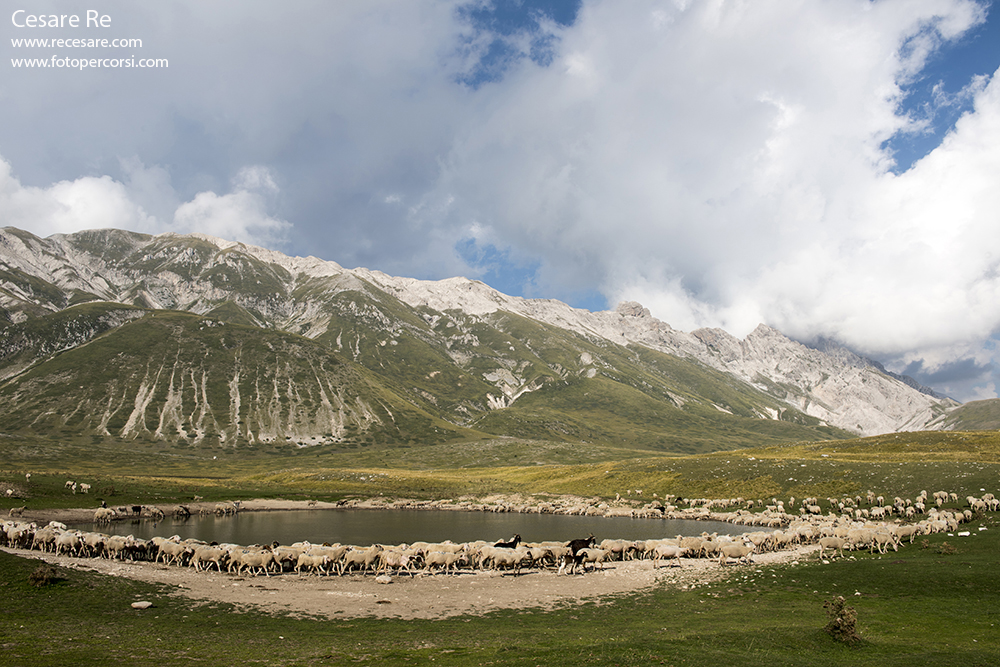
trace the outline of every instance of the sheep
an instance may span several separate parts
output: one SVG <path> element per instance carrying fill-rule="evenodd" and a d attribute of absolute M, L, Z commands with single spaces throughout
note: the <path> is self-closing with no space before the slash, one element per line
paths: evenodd
<path fill-rule="evenodd" d="M 176 563 L 183 566 L 194 552 L 194 549 L 188 545 L 182 544 L 168 540 L 161 540 L 158 544 L 159 551 L 157 557 L 163 556 L 163 561 L 165 565 Z"/>
<path fill-rule="evenodd" d="M 21 506 L 19 507 L 13 507 L 9 509 L 8 515 L 9 517 L 22 516 L 27 506 Z"/>
<path fill-rule="evenodd" d="M 355 566 L 359 566 L 363 572 L 374 568 L 379 554 L 384 548 L 379 545 L 373 545 L 365 549 L 348 549 L 343 556 L 340 574 L 350 570 Z"/>
<path fill-rule="evenodd" d="M 898 552 L 898 543 L 895 536 L 885 531 L 876 531 L 874 534 L 873 547 L 877 547 L 879 553 L 883 554 L 887 553 L 888 546 L 892 546 L 893 550 Z"/>
<path fill-rule="evenodd" d="M 274 546 L 271 550 L 273 554 L 276 567 L 279 572 L 285 571 L 286 565 L 290 566 L 286 569 L 293 570 L 297 562 L 299 556 L 305 553 L 305 547 L 283 546 Z"/>
<path fill-rule="evenodd" d="M 91 532 L 87 532 L 82 535 L 82 545 L 78 551 L 83 555 L 93 557 L 97 557 L 101 555 L 105 549 L 106 541 L 109 536 L 101 533 Z"/>
<path fill-rule="evenodd" d="M 127 554 L 134 542 L 134 536 L 123 537 L 118 535 L 113 535 L 107 539 L 105 550 L 107 557 L 111 559 L 118 559 Z"/>
<path fill-rule="evenodd" d="M 686 553 L 686 549 L 677 545 L 665 544 L 658 544 L 653 550 L 653 569 L 659 568 L 659 561 L 664 559 L 673 561 L 670 566 L 681 566 L 680 559 Z"/>
<path fill-rule="evenodd" d="M 64 551 L 75 556 L 80 554 L 83 546 L 83 541 L 78 533 L 74 531 L 68 531 L 62 533 L 55 538 L 55 550 L 57 555 L 61 555 Z"/>
<path fill-rule="evenodd" d="M 729 559 L 735 559 L 739 562 L 751 563 L 754 550 L 752 546 L 735 544 L 724 545 L 720 550 L 720 565 L 724 566 Z"/>
<path fill-rule="evenodd" d="M 295 567 L 295 572 L 301 575 L 303 569 L 318 574 L 320 573 L 327 574 L 326 567 L 331 559 L 326 555 L 313 555 L 305 553 L 299 555 Z"/>
<path fill-rule="evenodd" d="M 92 488 L 90 484 L 86 483 L 80 483 L 79 487 L 82 493 L 87 494 L 88 494 L 91 488 Z"/>
<path fill-rule="evenodd" d="M 11 545 L 16 548 L 30 548 L 33 540 L 35 529 L 35 524 L 31 523 L 16 523 L 8 532 L 8 538 Z"/>
<path fill-rule="evenodd" d="M 251 550 L 242 550 L 230 554 L 230 560 L 229 571 L 232 572 L 235 566 L 236 573 L 241 574 L 245 569 L 256 576 L 261 572 L 269 577 L 268 571 L 275 565 L 274 554 L 269 550 L 249 551 Z"/>
<path fill-rule="evenodd" d="M 518 549 L 500 548 L 494 548 L 492 554 L 492 569 L 512 569 L 516 575 L 518 574 L 523 563 L 532 559 L 528 548 L 522 546 Z"/>
<path fill-rule="evenodd" d="M 836 554 L 837 552 L 843 558 L 843 548 L 845 545 L 846 541 L 839 537 L 822 537 L 818 542 L 820 547 L 819 556 L 821 560 L 824 556 L 825 550 L 830 549 Z"/>
<path fill-rule="evenodd" d="M 908 537 L 911 544 L 913 543 L 914 536 L 919 532 L 918 526 L 910 524 L 912 525 L 899 526 L 896 531 L 896 536 L 901 540 Z"/>
<path fill-rule="evenodd" d="M 49 551 L 49 546 L 55 552 L 55 541 L 59 531 L 54 528 L 47 526 L 36 531 L 33 536 L 31 546 L 32 549 L 38 549 L 44 552 Z"/>
<path fill-rule="evenodd" d="M 435 567 L 439 567 L 443 568 L 446 574 L 457 568 L 458 563 L 468 564 L 468 556 L 463 552 L 452 553 L 446 552 L 434 551 L 426 554 L 424 570 L 429 572 Z"/>
<path fill-rule="evenodd" d="M 94 522 L 99 524 L 110 523 L 116 517 L 116 511 L 110 508 L 102 507 L 96 510 L 94 516 Z"/>
<path fill-rule="evenodd" d="M 214 562 L 218 572 L 222 572 L 222 561 L 228 558 L 228 553 L 223 548 L 212 546 L 202 546 L 195 549 L 190 560 L 190 564 L 199 572 L 204 564 L 204 569 L 208 570 Z"/>
<path fill-rule="evenodd" d="M 333 569 L 337 569 L 339 574 L 343 565 L 343 559 L 349 547 L 345 545 L 326 545 L 310 547 L 305 553 L 316 558 L 322 556 L 327 558 L 327 564 Z"/>
<path fill-rule="evenodd" d="M 410 555 L 401 551 L 383 549 L 378 555 L 379 565 L 375 573 L 387 572 L 391 568 L 395 568 L 397 576 L 403 569 L 412 576 L 413 572 L 410 568 Z"/>

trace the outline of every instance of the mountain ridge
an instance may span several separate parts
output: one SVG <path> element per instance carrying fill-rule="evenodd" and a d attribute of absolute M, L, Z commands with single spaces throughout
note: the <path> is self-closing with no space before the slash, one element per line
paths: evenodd
<path fill-rule="evenodd" d="M 495 411 L 509 409 L 538 391 L 570 381 L 579 383 L 627 365 L 632 379 L 646 371 L 627 360 L 640 347 L 694 363 L 742 383 L 780 403 L 761 402 L 755 413 L 773 421 L 798 412 L 823 424 L 862 435 L 950 427 L 943 418 L 958 403 L 919 391 L 874 363 L 860 363 L 796 342 L 763 323 L 742 340 L 720 329 L 676 330 L 635 302 L 624 302 L 612 311 L 589 312 L 552 299 L 527 299 L 503 294 L 481 282 L 458 277 L 437 281 L 400 278 L 366 268 L 346 269 L 334 262 L 311 257 L 290 257 L 276 251 L 199 234 L 141 234 L 108 228 L 42 238 L 10 227 L 0 229 L 0 315 L 14 325 L 88 301 L 105 301 L 155 310 L 177 310 L 203 315 L 228 309 L 244 324 L 292 333 L 320 343 L 392 381 L 405 384 L 412 399 L 450 421 L 467 426 Z M 578 349 L 570 358 L 549 346 L 541 357 L 531 348 L 545 338 Z M 669 402 L 677 390 L 644 389 Z M 605 366 L 581 363 L 611 355 Z M 13 378 L 11 365 L 1 377 Z"/>

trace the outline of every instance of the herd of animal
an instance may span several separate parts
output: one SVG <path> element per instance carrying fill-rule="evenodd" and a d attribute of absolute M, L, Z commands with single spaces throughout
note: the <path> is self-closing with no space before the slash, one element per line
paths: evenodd
<path fill-rule="evenodd" d="M 883 554 L 920 535 L 956 530 L 980 513 L 1000 510 L 1000 502 L 991 494 L 966 498 L 967 509 L 943 508 L 943 504 L 957 500 L 953 493 L 937 492 L 932 507 L 926 509 L 928 495 L 923 491 L 915 502 L 896 499 L 891 506 L 873 496 L 866 515 L 858 514 L 841 499 L 829 499 L 832 511 L 827 514 L 813 512 L 817 499 L 804 499 L 805 512 L 796 515 L 784 512 L 783 503 L 776 500 L 758 513 L 747 507 L 731 512 L 713 514 L 711 518 L 736 524 L 769 526 L 770 530 L 759 530 L 735 536 L 702 533 L 698 536 L 638 541 L 606 539 L 598 544 L 595 536 L 564 542 L 523 542 L 519 534 L 500 542 L 435 543 L 419 542 L 410 544 L 361 546 L 299 543 L 259 545 L 213 544 L 177 536 L 145 539 L 73 529 L 54 521 L 43 527 L 12 519 L 0 524 L 0 546 L 45 551 L 67 556 L 156 562 L 249 576 L 289 573 L 326 575 L 367 574 L 379 575 L 424 572 L 454 573 L 460 570 L 495 570 L 517 574 L 524 568 L 550 568 L 568 574 L 595 569 L 612 560 L 649 559 L 655 569 L 665 562 L 678 567 L 685 558 L 716 558 L 721 565 L 752 562 L 753 555 L 812 543 L 818 545 L 820 558 L 843 556 L 844 550 L 865 549 Z M 901 516 L 895 521 L 872 521 L 871 509 L 883 508 Z M 908 522 L 908 508 L 920 506 L 925 518 Z M 239 508 L 235 504 L 220 504 L 216 511 L 226 514 Z M 861 496 L 849 501 L 863 504 Z"/>

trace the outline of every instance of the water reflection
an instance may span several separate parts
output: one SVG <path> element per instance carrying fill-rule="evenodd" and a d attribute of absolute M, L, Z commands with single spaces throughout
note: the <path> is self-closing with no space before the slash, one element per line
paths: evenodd
<path fill-rule="evenodd" d="M 738 534 L 748 531 L 746 527 L 714 521 L 640 519 L 533 514 L 436 511 L 326 509 L 242 513 L 235 516 L 196 515 L 186 519 L 169 517 L 157 523 L 143 519 L 119 521 L 109 526 L 91 525 L 90 530 L 145 538 L 176 535 L 212 542 L 244 544 L 278 542 L 285 544 L 306 540 L 315 543 L 329 542 L 366 546 L 374 543 L 393 544 L 418 541 L 445 541 L 463 542 L 481 540 L 493 542 L 520 534 L 525 541 L 567 541 L 593 533 L 598 538 L 651 539 L 708 533 Z"/>

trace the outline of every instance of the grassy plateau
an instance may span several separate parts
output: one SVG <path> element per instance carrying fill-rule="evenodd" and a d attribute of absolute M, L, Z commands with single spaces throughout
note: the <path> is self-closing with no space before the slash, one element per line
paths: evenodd
<path fill-rule="evenodd" d="M 795 564 L 739 566 L 725 580 L 689 589 L 661 586 L 642 593 L 542 610 L 531 608 L 433 621 L 305 618 L 243 610 L 169 595 L 170 589 L 78 569 L 57 569 L 41 587 L 30 581 L 40 562 L 0 553 L 0 637 L 0 665 L 81 665 L 123 663 L 309 665 L 360 664 L 515 665 L 906 665 L 1000 665 L 1000 524 L 989 513 L 961 527 L 971 535 L 930 535 L 886 555 L 855 552 L 826 564 L 813 558 Z M 183 502 L 198 494 L 207 500 L 264 497 L 335 499 L 376 496 L 442 498 L 493 493 L 570 494 L 609 499 L 628 490 L 699 497 L 778 498 L 864 494 L 869 489 L 889 497 L 946 490 L 963 496 L 1000 491 L 1000 436 L 994 432 L 906 434 L 670 457 L 610 447 L 504 439 L 423 447 L 373 447 L 358 451 L 321 447 L 251 458 L 176 456 L 150 452 L 138 456 L 67 445 L 54 455 L 46 442 L 0 439 L 5 469 L 0 472 L 0 487 L 15 490 L 1 507 L 78 507 L 87 503 L 64 489 L 66 478 L 92 483 L 91 504 L 100 496 L 115 504 Z M 823 603 L 842 595 L 856 611 L 861 641 L 845 645 L 823 631 L 828 620 Z M 131 602 L 154 598 L 155 608 L 132 610 Z"/>

